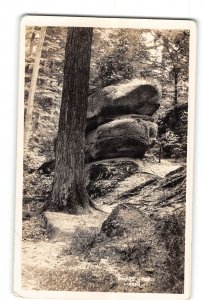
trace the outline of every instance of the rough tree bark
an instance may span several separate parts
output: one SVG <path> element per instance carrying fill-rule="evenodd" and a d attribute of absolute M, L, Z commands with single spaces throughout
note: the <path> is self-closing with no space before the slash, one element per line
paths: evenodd
<path fill-rule="evenodd" d="M 37 48 L 36 53 L 31 80 L 29 93 L 28 98 L 26 114 L 25 120 L 24 139 L 24 146 L 26 152 L 28 145 L 32 128 L 32 119 L 33 111 L 34 99 L 36 88 L 38 74 L 40 63 L 41 55 L 43 44 L 45 37 L 46 31 L 46 27 L 42 27 L 40 33 L 40 35 Z"/>
<path fill-rule="evenodd" d="M 89 85 L 90 63 L 92 38 L 93 28 L 78 28 L 68 28 L 67 42 L 65 53 L 63 92 L 60 113 L 58 135 L 56 149 L 56 158 L 55 171 L 52 195 L 52 204 L 58 209 L 76 214 L 85 212 L 89 210 L 91 203 L 86 188 L 85 168 L 84 159 L 85 134 L 87 110 L 88 93 Z"/>

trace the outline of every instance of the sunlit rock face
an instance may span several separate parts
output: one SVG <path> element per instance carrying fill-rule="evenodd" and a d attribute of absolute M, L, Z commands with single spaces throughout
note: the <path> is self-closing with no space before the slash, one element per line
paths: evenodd
<path fill-rule="evenodd" d="M 88 101 L 87 128 L 86 157 L 87 161 L 97 160 L 109 158 L 128 157 L 141 158 L 155 139 L 157 135 L 157 126 L 153 121 L 152 115 L 156 112 L 160 105 L 161 92 L 159 84 L 142 80 L 134 79 L 123 83 L 106 87 L 98 92 L 91 95 Z"/>
<path fill-rule="evenodd" d="M 133 79 L 124 83 L 115 85 L 108 86 L 97 92 L 89 96 L 88 102 L 87 125 L 89 128 L 94 127 L 94 122 L 96 125 L 99 120 L 99 124 L 106 122 L 106 119 L 111 116 L 115 116 L 131 114 L 137 114 L 141 115 L 152 116 L 158 109 L 160 105 L 161 92 L 161 88 L 157 82 L 151 82 L 137 79 Z"/>

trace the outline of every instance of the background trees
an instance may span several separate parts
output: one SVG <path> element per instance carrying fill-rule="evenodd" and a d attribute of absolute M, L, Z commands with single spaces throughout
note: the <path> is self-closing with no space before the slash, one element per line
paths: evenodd
<path fill-rule="evenodd" d="M 107 85 L 119 82 L 134 77 L 149 79 L 156 78 L 162 85 L 162 91 L 163 97 L 161 103 L 161 110 L 157 113 L 162 115 L 170 107 L 176 102 L 181 103 L 187 101 L 188 83 L 188 57 L 189 35 L 188 31 L 168 30 L 161 31 L 138 29 L 118 29 L 94 28 L 90 69 L 89 93 L 92 93 Z M 63 27 L 47 27 L 46 34 L 42 49 L 38 76 L 36 85 L 33 110 L 32 116 L 33 124 L 31 132 L 32 137 L 29 143 L 30 159 L 26 163 L 27 167 L 33 169 L 41 162 L 54 158 L 54 151 L 53 142 L 57 134 L 59 114 L 62 92 L 64 55 L 66 39 L 67 28 Z M 30 89 L 31 78 L 41 27 L 28 27 L 26 35 L 26 58 L 25 81 L 25 113 L 28 107 L 28 97 Z M 172 53 L 170 57 L 167 48 Z"/>
<path fill-rule="evenodd" d="M 177 158 L 184 160 L 186 159 L 187 145 L 187 125 L 188 107 L 187 103 L 188 99 L 188 86 L 189 64 L 189 31 L 182 30 L 165 30 L 161 31 L 152 31 L 153 42 L 154 48 L 154 52 L 151 58 L 153 74 L 151 75 L 158 79 L 162 85 L 162 91 L 163 95 L 161 105 L 159 110 L 157 113 L 157 122 L 159 126 L 159 133 L 158 140 L 160 147 L 162 157 L 169 158 Z M 161 53 L 158 60 L 157 52 Z"/>
<path fill-rule="evenodd" d="M 92 51 L 91 66 L 90 88 L 90 92 L 94 92 L 95 90 L 109 85 L 118 83 L 127 79 L 130 79 L 134 77 L 143 77 L 145 69 L 150 66 L 147 63 L 149 59 L 149 52 L 145 42 L 145 30 L 141 29 L 140 30 L 128 29 L 100 29 L 96 28 L 94 30 Z"/>
<path fill-rule="evenodd" d="M 129 79 L 133 78 L 133 67 L 129 58 L 129 61 L 126 57 L 126 55 L 129 49 L 129 46 L 127 41 L 121 41 L 117 48 L 110 54 L 109 55 L 105 55 L 99 62 L 99 64 L 98 77 L 101 82 L 101 87 L 103 87 L 120 82 L 122 80 Z"/>
<path fill-rule="evenodd" d="M 162 97 L 160 109 L 156 113 L 154 118 L 160 125 L 168 110 L 175 106 L 175 98 L 178 104 L 187 102 L 188 80 L 188 59 L 189 31 L 167 30 L 160 31 L 137 29 L 128 29 L 94 28 L 90 69 L 89 94 L 99 90 L 103 87 L 110 84 L 122 82 L 132 77 L 143 78 L 149 80 L 156 79 L 162 84 Z M 24 161 L 25 195 L 29 196 L 45 188 L 35 190 L 32 186 L 36 186 L 36 177 L 33 181 L 33 171 L 39 168 L 43 163 L 54 159 L 54 141 L 57 135 L 61 100 L 62 99 L 63 73 L 65 47 L 67 36 L 67 28 L 63 27 L 47 27 L 41 53 L 40 63 L 35 91 L 34 102 L 32 114 L 32 126 L 27 156 Z M 37 47 L 40 36 L 41 27 L 27 27 L 26 34 L 26 57 L 25 80 L 25 115 L 28 107 L 28 100 L 34 63 L 37 53 Z M 181 133 L 176 132 L 176 137 L 179 136 L 179 142 L 186 146 L 186 138 L 181 137 Z M 170 129 L 174 133 L 173 126 L 171 129 L 167 128 L 161 134 L 166 136 L 166 132 L 169 140 L 172 140 L 171 135 L 167 134 Z M 177 91 L 175 94 L 175 74 L 177 74 Z M 48 182 L 47 186 L 51 187 L 52 183 Z M 172 147 L 175 147 L 174 138 Z M 39 186 L 42 180 L 39 178 Z"/>
<path fill-rule="evenodd" d="M 45 36 L 42 48 L 39 67 L 37 81 L 35 87 L 33 111 L 32 112 L 32 127 L 30 131 L 30 139 L 27 148 L 27 155 L 24 161 L 24 169 L 31 173 L 39 164 L 54 157 L 54 152 L 53 141 L 56 136 L 58 127 L 59 113 L 62 92 L 63 72 L 64 56 L 67 32 L 67 28 L 63 27 L 47 27 Z M 36 27 L 27 27 L 26 34 L 26 45 L 25 68 L 25 91 L 24 95 L 25 111 L 25 119 L 29 103 L 28 99 L 29 95 L 34 64 L 37 52 L 38 43 L 40 36 L 41 27 L 34 26 Z"/>
<path fill-rule="evenodd" d="M 24 144 L 25 150 L 27 150 L 28 142 L 29 144 L 30 135 L 32 127 L 32 120 L 33 112 L 34 98 L 35 94 L 38 75 L 40 65 L 41 55 L 42 50 L 46 32 L 46 27 L 42 27 L 39 33 L 39 36 L 35 58 L 33 66 L 32 74 L 29 91 L 27 103 L 26 115 L 25 120 L 24 140 Z M 34 29 L 32 29 L 29 50 L 29 56 L 31 56 L 33 51 L 35 35 Z"/>
<path fill-rule="evenodd" d="M 171 31 L 163 30 L 165 31 L 153 31 L 152 34 L 153 34 L 155 50 L 161 52 L 161 58 L 159 62 L 156 58 L 152 61 L 154 68 L 158 70 L 157 75 L 160 81 L 165 85 L 170 85 L 174 88 L 172 89 L 173 94 L 174 104 L 177 104 L 180 98 L 187 96 L 188 69 L 189 67 L 189 31 L 181 31 L 177 30 Z"/>

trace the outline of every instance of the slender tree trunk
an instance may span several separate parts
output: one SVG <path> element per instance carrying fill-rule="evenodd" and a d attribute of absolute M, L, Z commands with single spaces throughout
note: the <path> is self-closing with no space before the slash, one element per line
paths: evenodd
<path fill-rule="evenodd" d="M 56 157 L 54 181 L 52 195 L 52 204 L 58 209 L 66 211 L 76 214 L 89 211 L 90 201 L 86 188 L 85 168 L 84 159 L 85 134 L 87 111 L 87 107 L 89 83 L 91 49 L 92 37 L 93 28 L 79 28 L 69 28 L 65 53 L 64 76 L 62 99 L 56 148 Z"/>
<path fill-rule="evenodd" d="M 32 56 L 33 50 L 35 39 L 35 30 L 34 32 L 35 27 L 33 27 L 35 26 L 31 27 L 30 42 L 28 53 L 27 58 L 29 58 L 29 60 Z M 26 66 L 25 68 L 25 72 L 28 73 L 29 73 L 30 67 L 31 66 L 30 61 L 29 61 Z"/>
<path fill-rule="evenodd" d="M 174 103 L 177 104 L 178 102 L 178 75 L 179 74 L 175 73 L 174 78 Z"/>
<path fill-rule="evenodd" d="M 160 144 L 159 149 L 159 162 L 158 160 L 159 164 L 161 161 L 162 147 Z"/>
<path fill-rule="evenodd" d="M 30 44 L 28 54 L 29 58 L 32 54 L 34 45 L 35 37 L 35 33 L 34 28 L 36 27 L 32 27 L 31 36 L 30 40 Z"/>
<path fill-rule="evenodd" d="M 24 140 L 24 145 L 25 151 L 27 150 L 31 132 L 32 128 L 32 121 L 33 111 L 34 99 L 36 88 L 37 81 L 40 63 L 41 55 L 43 44 L 45 37 L 46 31 L 46 27 L 42 27 L 40 33 L 40 35 L 37 48 L 36 53 L 31 80 L 30 88 L 29 92 L 28 99 L 26 114 L 25 121 Z"/>

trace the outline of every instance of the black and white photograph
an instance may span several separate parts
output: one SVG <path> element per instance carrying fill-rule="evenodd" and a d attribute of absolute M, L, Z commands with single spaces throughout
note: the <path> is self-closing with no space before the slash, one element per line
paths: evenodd
<path fill-rule="evenodd" d="M 105 299 L 105 295 L 118 295 L 119 299 L 144 299 L 150 295 L 155 299 L 187 299 L 190 293 L 191 245 L 191 217 L 193 170 L 194 118 L 196 24 L 190 20 L 141 19 L 74 17 L 25 16 L 21 21 L 19 82 L 17 172 L 14 291 L 22 296 L 41 298 L 54 294 L 56 298 L 72 295 L 72 299 L 83 299 L 84 294 Z"/>

